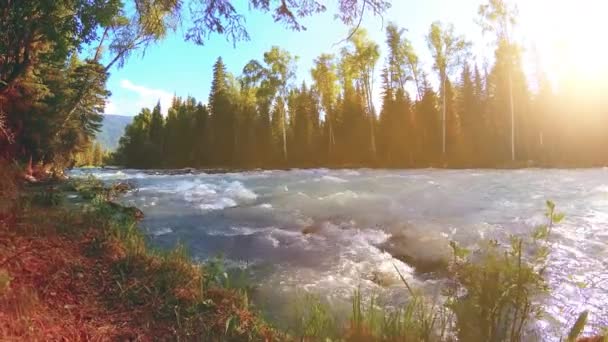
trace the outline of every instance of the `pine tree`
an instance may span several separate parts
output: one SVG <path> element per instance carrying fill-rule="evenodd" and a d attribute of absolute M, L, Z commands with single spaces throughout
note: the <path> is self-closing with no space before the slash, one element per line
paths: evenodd
<path fill-rule="evenodd" d="M 462 72 L 458 100 L 458 110 L 460 121 L 460 127 L 461 131 L 460 138 L 460 145 L 459 147 L 461 159 L 460 161 L 468 164 L 480 155 L 479 147 L 481 142 L 478 138 L 479 131 L 476 129 L 478 124 L 482 119 L 479 115 L 476 95 L 476 91 L 469 64 L 465 62 Z"/>
<path fill-rule="evenodd" d="M 164 120 L 161 111 L 160 100 L 152 111 L 149 132 L 149 136 L 150 142 L 152 146 L 153 155 L 160 159 L 163 155 L 163 133 Z"/>
<path fill-rule="evenodd" d="M 424 73 L 422 76 L 422 99 L 416 105 L 416 111 L 417 131 L 419 132 L 416 157 L 420 164 L 425 166 L 434 165 L 441 159 L 442 151 L 442 144 L 440 131 L 441 125 L 440 115 L 437 95 L 430 85 Z"/>
<path fill-rule="evenodd" d="M 233 163 L 234 145 L 234 134 L 236 133 L 234 129 L 234 107 L 230 101 L 226 68 L 221 57 L 219 57 L 213 67 L 213 78 L 209 100 L 209 110 L 211 119 L 209 132 L 212 143 L 212 153 L 209 157 L 215 165 L 224 167 L 229 166 Z"/>

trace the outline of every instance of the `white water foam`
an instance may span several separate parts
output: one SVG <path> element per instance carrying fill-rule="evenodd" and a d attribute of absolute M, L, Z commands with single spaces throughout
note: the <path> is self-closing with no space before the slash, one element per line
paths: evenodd
<path fill-rule="evenodd" d="M 157 237 L 160 236 L 166 235 L 172 233 L 174 233 L 173 232 L 172 228 L 168 227 L 163 227 L 150 231 L 150 234 Z"/>

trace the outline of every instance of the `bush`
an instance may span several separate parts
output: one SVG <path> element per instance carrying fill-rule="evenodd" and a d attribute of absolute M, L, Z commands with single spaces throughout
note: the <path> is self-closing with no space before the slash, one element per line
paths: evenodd
<path fill-rule="evenodd" d="M 329 304 L 323 301 L 319 296 L 307 293 L 297 295 L 293 302 L 293 316 L 287 330 L 298 340 L 313 341 L 334 340 L 339 338 L 341 331 Z"/>
<path fill-rule="evenodd" d="M 422 293 L 411 287 L 395 266 L 395 269 L 406 288 L 409 297 L 405 306 L 395 309 L 378 306 L 373 296 L 366 301 L 359 290 L 354 291 L 350 324 L 345 331 L 335 325 L 336 320 L 327 315 L 331 311 L 319 301 L 309 300 L 307 309 L 298 316 L 300 328 L 295 330 L 296 335 L 317 340 L 339 338 L 349 341 L 455 341 L 479 342 L 528 341 L 531 337 L 526 334 L 531 325 L 544 311 L 537 300 L 549 291 L 544 275 L 550 250 L 550 238 L 553 226 L 563 219 L 564 215 L 555 212 L 555 205 L 548 200 L 546 213 L 547 223 L 538 227 L 529 238 L 512 236 L 508 246 L 501 246 L 496 240 L 482 241 L 478 249 L 471 251 L 451 243 L 453 254 L 446 289 L 442 298 L 426 298 Z M 574 342 L 585 326 L 586 314 L 582 314 L 565 341 Z"/>
<path fill-rule="evenodd" d="M 549 239 L 552 227 L 563 219 L 563 215 L 555 213 L 555 205 L 551 202 L 547 202 L 547 224 L 539 227 L 535 232 L 531 241 L 524 241 L 524 238 L 512 236 L 509 248 L 503 248 L 495 241 L 486 241 L 474 254 L 453 244 L 454 258 L 452 269 L 456 287 L 451 290 L 448 305 L 456 317 L 456 328 L 459 339 L 463 341 L 524 341 L 525 330 L 530 322 L 542 314 L 542 307 L 534 299 L 549 292 L 548 286 L 544 278 L 549 252 Z M 531 245 L 534 251 L 531 257 L 524 255 L 527 243 Z"/>

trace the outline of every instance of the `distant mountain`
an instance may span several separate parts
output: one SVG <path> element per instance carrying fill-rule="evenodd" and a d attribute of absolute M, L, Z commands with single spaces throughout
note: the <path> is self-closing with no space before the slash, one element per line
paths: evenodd
<path fill-rule="evenodd" d="M 104 148 L 105 149 L 114 151 L 118 147 L 119 139 L 123 136 L 125 127 L 133 121 L 133 117 L 129 116 L 115 115 L 104 115 L 103 124 L 101 131 L 97 135 L 96 140 L 101 143 Z"/>

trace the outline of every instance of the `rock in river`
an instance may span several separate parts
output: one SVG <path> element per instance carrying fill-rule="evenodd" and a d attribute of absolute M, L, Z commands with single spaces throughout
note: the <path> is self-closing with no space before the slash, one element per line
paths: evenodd
<path fill-rule="evenodd" d="M 402 227 L 394 232 L 391 237 L 381 244 L 378 247 L 392 255 L 394 257 L 412 266 L 419 273 L 424 273 L 443 272 L 447 270 L 451 254 L 448 240 L 438 233 L 410 227 Z"/>

